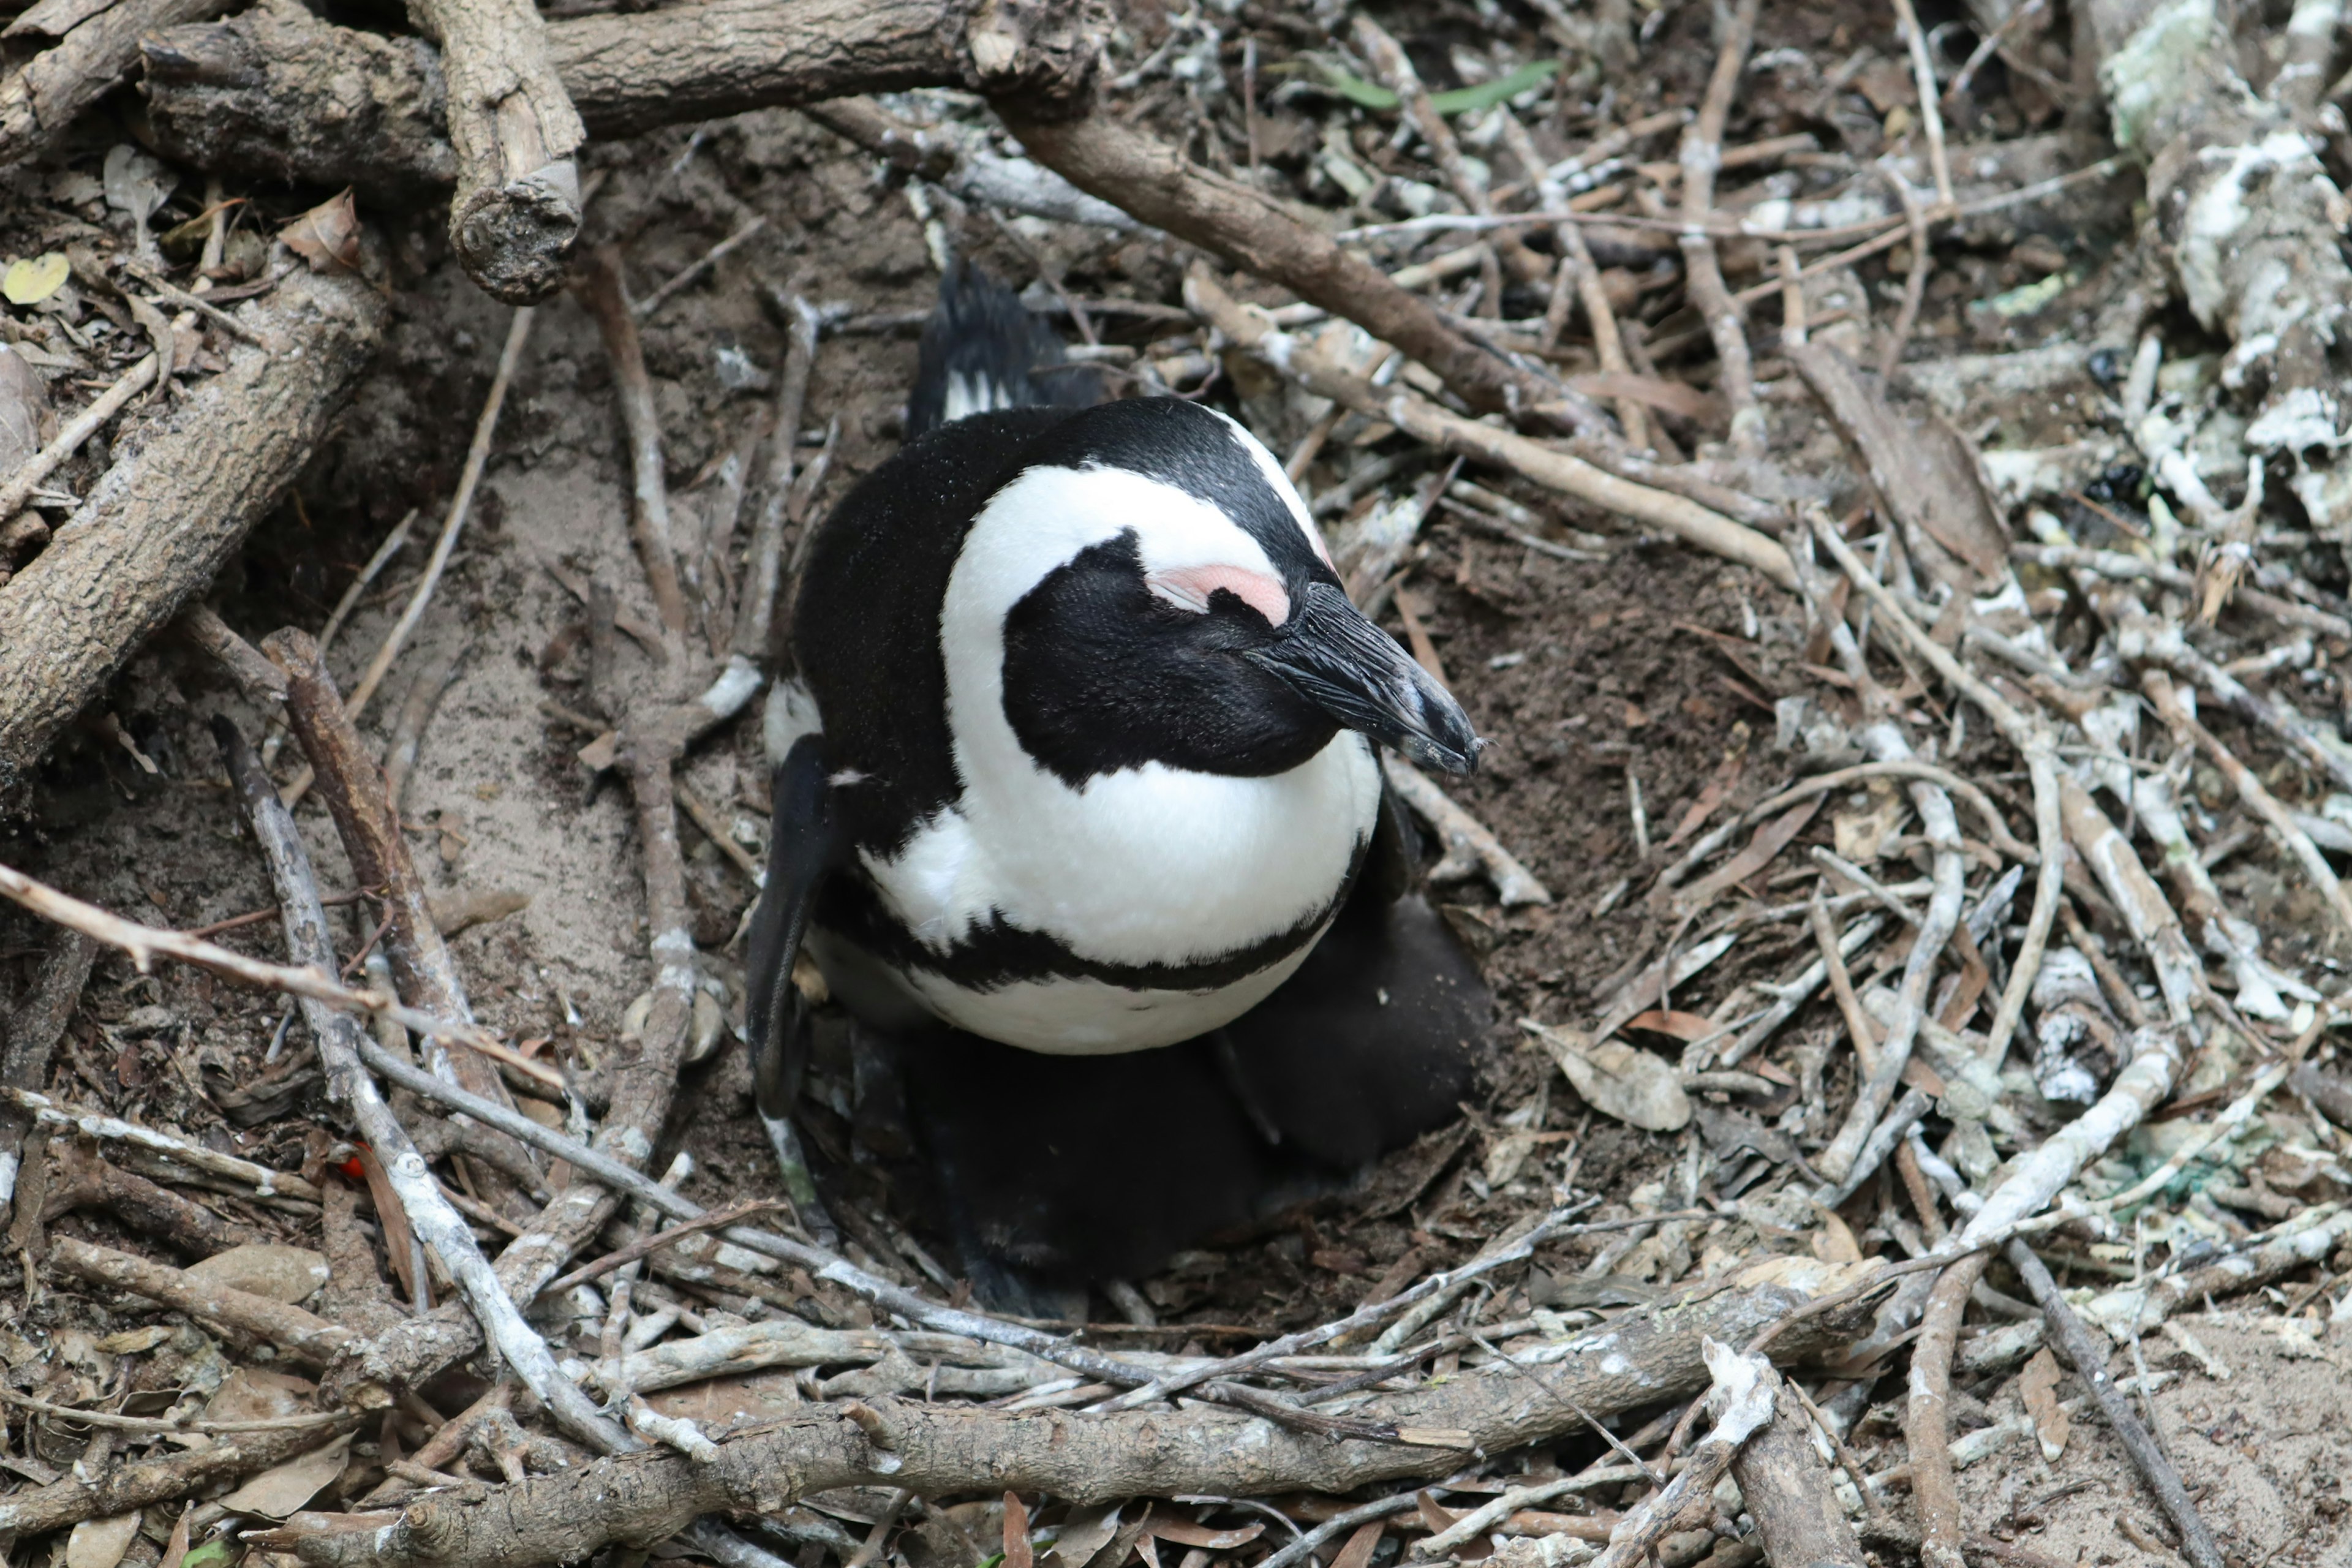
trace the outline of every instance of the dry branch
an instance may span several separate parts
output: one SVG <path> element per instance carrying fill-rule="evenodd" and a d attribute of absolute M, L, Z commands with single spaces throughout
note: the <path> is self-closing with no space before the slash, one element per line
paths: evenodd
<path fill-rule="evenodd" d="M 1344 370 L 1304 340 L 1278 331 L 1233 300 L 1201 267 L 1187 275 L 1187 301 L 1225 337 L 1315 392 L 1402 429 L 1418 439 L 1518 473 L 1547 488 L 1662 530 L 1706 550 L 1752 567 L 1783 586 L 1794 586 L 1795 574 L 1786 551 L 1776 541 L 1686 499 L 1619 478 L 1593 465 L 1515 434 L 1455 416 L 1409 392 L 1380 389 Z"/>
<path fill-rule="evenodd" d="M 372 33 L 324 24 L 291 0 L 269 0 L 220 24 L 175 27 L 146 42 L 150 121 L 164 151 L 202 166 L 330 187 L 348 184 L 418 197 L 454 184 L 457 163 L 445 130 L 444 88 L 429 51 Z M 545 26 L 548 56 L 590 133 L 615 139 L 669 125 L 862 93 L 974 84 L 978 77 L 963 41 L 962 6 L 936 0 L 713 0 L 709 4 L 551 21 Z"/>
<path fill-rule="evenodd" d="M 384 773 L 354 727 L 315 642 L 303 630 L 289 628 L 264 639 L 263 650 L 286 677 L 289 689 L 285 712 L 312 769 L 358 881 L 381 891 L 386 925 L 383 945 L 403 998 L 420 1011 L 470 1024 L 470 1003 L 449 951 L 432 916 L 424 882 L 410 856 Z M 473 1092 L 511 1107 L 511 1100 L 494 1063 L 467 1044 L 436 1041 L 425 1047 L 432 1065 Z M 528 1164 L 530 1159 L 517 1147 L 511 1155 Z"/>
<path fill-rule="evenodd" d="M 388 313 L 383 297 L 362 277 L 297 271 L 284 279 L 267 300 L 241 307 L 241 314 L 289 347 L 277 355 L 243 343 L 230 350 L 228 369 L 203 383 L 146 430 L 121 443 L 122 455 L 38 558 L 0 589 L 0 801 L 23 789 L 28 771 L 128 657 L 205 586 L 312 452 L 373 353 Z"/>
<path fill-rule="evenodd" d="M 0 1530 L 26 1536 L 43 1534 L 94 1518 L 115 1518 L 156 1504 L 184 1498 L 212 1482 L 247 1475 L 283 1462 L 331 1440 L 334 1433 L 317 1425 L 230 1436 L 190 1451 L 115 1466 L 90 1481 L 78 1473 L 0 1503 Z M 349 1426 L 357 1426 L 359 1417 L 355 1412 L 347 1417 Z"/>
<path fill-rule="evenodd" d="M 121 0 L 110 6 L 35 6 L 19 16 L 5 33 L 8 38 L 51 37 L 57 40 L 0 82 L 0 164 L 17 163 L 54 144 L 80 112 L 121 83 L 139 59 L 140 40 L 151 31 L 204 20 L 228 8 L 229 0 Z M 44 23 L 49 15 L 58 16 L 54 26 Z"/>
<path fill-rule="evenodd" d="M 583 216 L 576 154 L 587 134 L 550 58 L 545 25 L 530 0 L 411 0 L 411 13 L 424 32 L 439 44 L 446 96 L 444 111 L 457 168 L 449 221 L 451 246 L 468 276 L 489 294 L 510 304 L 529 306 L 561 289 Z"/>
<path fill-rule="evenodd" d="M 1462 1462 L 1461 1450 L 1303 1435 L 1236 1412 L 1207 1407 L 1095 1415 L 1053 1411 L 1021 1413 L 880 1399 L 860 1405 L 809 1411 L 718 1444 L 717 1458 L 699 1466 L 673 1452 L 648 1452 L 526 1480 L 471 1500 L 444 1496 L 416 1502 L 385 1531 L 304 1534 L 294 1550 L 316 1568 L 448 1564 L 497 1568 L 583 1557 L 609 1542 L 657 1540 L 698 1513 L 727 1509 L 776 1511 L 796 1497 L 843 1485 L 889 1486 L 921 1497 L 982 1490 L 1045 1491 L 1080 1503 L 1192 1493 L 1251 1496 L 1294 1489 L 1338 1492 L 1384 1479 L 1446 1474 Z M 1634 1311 L 1574 1341 L 1557 1363 L 1460 1375 L 1441 1384 L 1357 1404 L 1347 1414 L 1405 1427 L 1462 1430 L 1466 1443 L 1490 1454 L 1582 1426 L 1576 1405 L 1599 1418 L 1675 1398 L 1707 1385 L 1702 1342 L 1743 1342 L 1806 1298 L 1780 1286 L 1720 1291 L 1682 1306 Z M 1776 1352 L 1794 1354 L 1832 1336 L 1825 1315 L 1776 1342 Z"/>
<path fill-rule="evenodd" d="M 47 1261 L 70 1276 L 144 1297 L 203 1321 L 278 1346 L 304 1361 L 320 1365 L 357 1338 L 351 1331 L 299 1308 L 220 1284 L 170 1267 L 62 1235 L 51 1236 Z"/>

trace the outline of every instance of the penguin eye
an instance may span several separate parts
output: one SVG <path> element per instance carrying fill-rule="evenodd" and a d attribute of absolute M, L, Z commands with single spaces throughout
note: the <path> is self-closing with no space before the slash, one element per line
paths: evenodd
<path fill-rule="evenodd" d="M 1231 564 L 1213 564 L 1153 571 L 1145 574 L 1145 585 L 1156 597 L 1195 615 L 1209 611 L 1212 595 L 1220 590 L 1231 593 L 1263 616 L 1270 626 L 1279 626 L 1287 620 L 1290 611 L 1289 595 L 1281 581 L 1267 574 Z"/>

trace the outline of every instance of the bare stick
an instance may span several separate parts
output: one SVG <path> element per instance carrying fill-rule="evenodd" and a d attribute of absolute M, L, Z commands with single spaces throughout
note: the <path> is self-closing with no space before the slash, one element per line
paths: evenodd
<path fill-rule="evenodd" d="M 322 652 L 331 646 L 337 634 L 367 589 L 394 554 L 403 548 L 420 512 L 412 507 L 391 531 L 342 594 L 317 637 Z"/>
<path fill-rule="evenodd" d="M 533 305 L 561 289 L 583 216 L 576 156 L 586 131 L 550 58 L 545 24 L 529 0 L 416 0 L 415 21 L 442 47 L 447 131 L 457 161 L 457 189 L 450 207 L 450 243 L 469 277 L 493 297 L 515 305 Z"/>
<path fill-rule="evenodd" d="M 1855 1100 L 1832 1142 L 1813 1161 L 1829 1179 L 1830 1187 L 1819 1195 L 1822 1202 L 1842 1201 L 1856 1180 L 1868 1174 L 1859 1160 L 1905 1069 L 1927 1007 L 1929 984 L 1943 949 L 1959 924 L 1966 862 L 1950 799 L 1937 785 L 1924 781 L 1912 784 L 1912 798 L 1935 854 L 1935 889 L 1910 950 L 1877 1064 L 1856 1091 Z M 1907 757 L 1909 747 L 1894 723 L 1882 720 L 1865 728 L 1861 736 L 1864 745 L 1882 757 Z"/>
<path fill-rule="evenodd" d="M 418 760 L 424 732 L 447 688 L 453 683 L 470 647 L 462 639 L 420 670 L 398 712 L 386 743 L 384 766 L 386 799 L 395 815 L 399 812 L 409 778 Z"/>
<path fill-rule="evenodd" d="M 1911 264 L 1906 273 L 1904 296 L 1897 318 L 1879 357 L 1878 369 L 1882 379 L 1891 379 L 1902 360 L 1903 352 L 1916 323 L 1931 267 L 1927 216 L 1906 181 L 1896 171 L 1882 166 L 1882 173 L 1894 186 L 1908 220 L 1912 248 Z M 1910 0 L 1895 0 L 1907 15 Z M 1916 37 L 1916 20 L 1911 28 Z"/>
<path fill-rule="evenodd" d="M 10 1086 L 0 1086 L 0 1098 L 45 1124 L 68 1130 L 80 1136 L 128 1143 L 198 1171 L 250 1187 L 260 1197 L 285 1196 L 313 1205 L 320 1201 L 320 1189 L 298 1174 L 280 1172 L 156 1130 L 59 1102 L 44 1094 Z M 51 899 L 70 906 L 74 902 L 24 879 L 39 894 L 28 897 L 10 894 L 36 913 L 104 943 L 138 953 L 85 919 L 75 919 L 77 909 L 58 907 Z M 100 922 L 115 919 L 88 906 L 78 906 L 79 910 L 100 916 Z M 184 943 L 191 941 L 175 933 L 157 932 Z"/>
<path fill-rule="evenodd" d="M 718 1443 L 718 1457 L 703 1466 L 667 1452 L 600 1461 L 499 1489 L 483 1500 L 425 1498 L 385 1529 L 329 1533 L 289 1531 L 275 1547 L 296 1550 L 311 1568 L 406 1568 L 460 1562 L 484 1568 L 583 1558 L 611 1540 L 657 1540 L 695 1514 L 722 1508 L 772 1510 L 793 1496 L 848 1484 L 887 1486 L 924 1497 L 986 1490 L 1046 1491 L 1080 1503 L 1201 1492 L 1248 1497 L 1299 1489 L 1338 1493 L 1382 1479 L 1449 1475 L 1464 1462 L 1467 1444 L 1491 1453 L 1580 1425 L 1576 1405 L 1605 1417 L 1706 1386 L 1706 1340 L 1743 1342 L 1769 1312 L 1788 1316 L 1803 1298 L 1795 1290 L 1770 1286 L 1732 1289 L 1656 1313 L 1631 1313 L 1602 1328 L 1614 1357 L 1574 1352 L 1559 1363 L 1518 1369 L 1559 1398 L 1539 1396 L 1514 1376 L 1503 1398 L 1488 1374 L 1466 1373 L 1442 1384 L 1373 1399 L 1357 1412 L 1401 1428 L 1458 1432 L 1465 1448 L 1375 1442 L 1288 1431 L 1248 1414 L 1212 1406 L 1096 1415 L 1047 1410 L 1020 1414 L 880 1397 L 847 1406 L 816 1406 Z M 1597 1335 L 1569 1342 L 1600 1350 Z M 1801 1337 L 1820 1345 L 1826 1331 Z"/>
<path fill-rule="evenodd" d="M 6 1021 L 5 1058 L 0 1058 L 0 1084 L 13 1090 L 32 1091 L 47 1081 L 52 1054 L 81 999 L 99 944 L 81 933 L 64 931 L 42 963 L 34 989 Z M 13 1203 L 29 1107 L 12 1106 L 9 1113 L 0 1116 L 0 1207 Z"/>
<path fill-rule="evenodd" d="M 716 1228 L 725 1228 L 759 1215 L 774 1212 L 784 1206 L 779 1199 L 752 1199 L 707 1213 L 656 1233 L 643 1236 L 620 1249 L 548 1283 L 542 1294 L 558 1294 L 647 1257 L 690 1236 Z"/>
<path fill-rule="evenodd" d="M 349 1330 L 306 1310 L 137 1257 L 60 1234 L 52 1234 L 47 1261 L 66 1273 L 92 1283 L 133 1293 L 240 1334 L 275 1344 L 311 1363 L 322 1363 L 358 1337 Z"/>
<path fill-rule="evenodd" d="M 1891 589 L 1881 584 L 1823 516 L 1816 512 L 1811 521 L 1816 539 L 1878 609 L 1880 622 L 1947 681 L 1990 716 L 2026 762 L 2033 790 L 2038 853 L 2035 896 L 2021 945 L 1987 1033 L 1986 1061 L 1997 1066 L 2027 1002 L 2063 894 L 2066 834 L 2054 749 L 2044 729 L 2034 723 L 1917 626 Z"/>
<path fill-rule="evenodd" d="M 1392 789 L 1441 836 L 1449 857 L 1465 857 L 1476 864 L 1492 882 L 1504 907 L 1551 904 L 1552 897 L 1543 884 L 1501 845 L 1492 833 L 1426 776 L 1403 759 L 1383 752 L 1383 769 Z"/>
<path fill-rule="evenodd" d="M 1686 227 L 1679 242 L 1685 260 L 1685 288 L 1706 321 L 1720 363 L 1719 386 L 1731 413 L 1730 436 L 1734 450 L 1749 458 L 1762 456 L 1765 447 L 1765 426 L 1754 386 L 1752 363 L 1738 308 L 1724 282 L 1713 238 L 1701 227 L 1713 206 L 1716 173 L 1721 162 L 1724 128 L 1753 38 L 1760 0 L 1742 0 L 1727 20 L 1717 59 L 1697 118 L 1685 132 L 1679 155 L 1682 173 L 1681 210 Z"/>
<path fill-rule="evenodd" d="M 152 353 L 140 361 L 62 426 L 52 440 L 0 484 L 0 524 L 4 524 L 20 511 L 39 486 L 131 399 L 152 382 L 160 361 Z"/>
<path fill-rule="evenodd" d="M 1937 1279 L 1913 1350 L 1904 1421 L 1906 1440 L 1911 1460 L 1913 1489 L 1921 1521 L 1922 1568 L 1965 1568 L 1961 1553 L 1962 1519 L 1953 1475 L 1948 1417 L 1951 1365 L 1958 1331 L 1973 1288 L 1985 1270 L 1990 1254 L 1978 1251 L 1957 1260 Z M 1868 1484 L 1857 1476 L 1857 1489 Z"/>
<path fill-rule="evenodd" d="M 1808 1431 L 1808 1404 L 1795 1385 L 1766 1365 L 1759 1375 L 1773 1400 L 1772 1417 L 1737 1454 L 1730 1466 L 1770 1563 L 1795 1564 L 1859 1564 L 1864 1562 L 1858 1542 L 1840 1504 L 1830 1467 L 1817 1453 Z M 1857 1469 L 1851 1477 L 1858 1493 L 1868 1500 L 1867 1482 Z"/>
<path fill-rule="evenodd" d="M 78 1472 L 0 1502 L 0 1529 L 31 1534 L 48 1533 L 93 1518 L 113 1518 L 186 1497 L 211 1483 L 262 1470 L 309 1451 L 331 1437 L 332 1428 L 285 1426 L 216 1439 L 205 1447 L 161 1458 L 143 1458 L 109 1468 L 97 1479 L 87 1480 Z M 360 1413 L 343 1412 L 341 1424 L 356 1428 Z"/>
<path fill-rule="evenodd" d="M 1626 374 L 1631 372 L 1615 316 L 1580 226 L 1563 221 L 1553 227 L 1559 266 L 1540 341 L 1546 349 L 1556 345 L 1564 329 L 1570 298 L 1582 304 L 1602 373 Z M 1538 205 L 1547 210 L 1564 209 L 1569 199 L 1564 187 L 1541 163 L 1528 132 L 1506 104 L 1500 110 L 1504 141 L 1537 191 Z M 1647 412 L 1636 399 L 1620 397 L 1614 405 L 1628 446 L 1638 450 L 1650 447 Z"/>
<path fill-rule="evenodd" d="M 1430 304 L 1398 287 L 1369 262 L 1307 226 L 1264 192 L 1199 168 L 1171 148 L 1099 111 L 1071 119 L 1047 120 L 1000 100 L 998 112 L 1032 154 L 1078 186 L 1189 242 L 1201 245 L 1358 324 L 1427 366 L 1476 410 L 1528 408 L 1561 399 L 1559 390 L 1507 363 L 1455 331 Z M 1614 437 L 1599 410 L 1571 398 L 1563 410 L 1581 428 L 1606 438 Z"/>
<path fill-rule="evenodd" d="M 763 229 L 766 223 L 765 216 L 756 215 L 740 228 L 716 243 L 699 258 L 634 306 L 634 312 L 640 321 L 647 319 L 670 299 L 710 271 L 720 259 Z"/>
<path fill-rule="evenodd" d="M 663 468 L 661 433 L 635 317 L 628 307 L 621 276 L 618 247 L 608 245 L 595 248 L 583 268 L 582 297 L 598 324 L 613 368 L 614 390 L 628 439 L 632 479 L 631 521 L 641 563 L 664 633 L 664 643 L 673 670 L 683 671 L 687 614 L 678 572 Z"/>
<path fill-rule="evenodd" d="M 402 614 L 344 702 L 346 714 L 355 720 L 364 710 L 428 606 L 463 529 L 488 456 L 497 424 L 536 313 L 526 307 L 514 312 L 491 384 L 477 423 L 456 493 L 425 571 Z"/>
<path fill-rule="evenodd" d="M 1706 1360 L 1713 1383 L 1713 1398 L 1722 1405 L 1714 1428 L 1692 1450 L 1688 1462 L 1663 1490 L 1627 1512 L 1592 1568 L 1630 1568 L 1654 1553 L 1664 1538 L 1694 1518 L 1713 1518 L 1714 1490 L 1751 1437 L 1773 1420 L 1774 1393 L 1769 1362 L 1760 1355 L 1744 1355 L 1712 1339 L 1705 1346 Z"/>
<path fill-rule="evenodd" d="M 308 1000 L 304 1011 L 332 1093 L 349 1105 L 363 1138 L 379 1159 L 412 1230 L 441 1263 L 509 1365 L 567 1430 L 609 1452 L 632 1446 L 558 1367 L 545 1342 L 525 1321 L 484 1256 L 464 1219 L 443 1195 L 425 1162 L 361 1063 L 361 1046 L 373 1044 L 352 1016 Z M 230 776 L 247 810 L 284 909 L 289 955 L 329 969 L 335 963 L 309 862 L 292 819 L 236 726 L 222 717 L 214 725 Z"/>
<path fill-rule="evenodd" d="M 470 1005 L 452 956 L 432 915 L 426 891 L 409 853 L 385 774 L 355 729 L 311 638 L 290 627 L 264 639 L 264 649 L 289 679 L 288 717 L 317 778 L 354 873 L 362 885 L 381 889 L 387 923 L 383 946 L 403 996 L 414 1006 L 439 1016 L 471 1024 Z M 434 1070 L 488 1098 L 511 1104 L 496 1068 L 468 1045 L 450 1046 L 436 1041 L 427 1044 L 426 1058 Z"/>
<path fill-rule="evenodd" d="M 285 676 L 266 657 L 236 633 L 210 606 L 199 604 L 184 612 L 178 622 L 179 630 L 196 647 L 219 662 L 250 700 L 267 711 L 283 703 L 289 691 Z"/>
<path fill-rule="evenodd" d="M 2181 1537 L 2183 1551 L 2194 1568 L 2222 1568 L 2224 1557 L 2189 1498 L 2176 1469 L 2116 1386 L 2106 1369 L 2107 1349 L 2074 1313 L 2041 1260 L 2021 1239 L 2010 1242 L 2006 1254 L 2043 1313 L 2050 1337 L 2088 1387 L 2102 1412 Z"/>
<path fill-rule="evenodd" d="M 2352 934 L 2352 898 L 2311 838 L 2255 774 L 2187 710 L 2166 671 L 2150 668 L 2143 671 L 2141 683 L 2162 720 L 2178 737 L 2196 744 L 2229 779 L 2246 805 L 2279 836 L 2348 934 Z"/>
<path fill-rule="evenodd" d="M 1956 204 L 1949 168 L 1940 104 L 1928 44 L 1911 0 L 1892 0 L 1913 68 L 1939 209 L 1949 211 Z M 1914 242 L 1924 243 L 1924 232 Z"/>
<path fill-rule="evenodd" d="M 1416 438 L 1516 472 L 1547 487 L 1671 532 L 1703 549 L 1753 567 L 1787 588 L 1794 585 L 1795 571 L 1779 542 L 1696 502 L 1631 481 L 1525 437 L 1450 414 L 1410 392 L 1379 390 L 1339 366 L 1305 341 L 1274 329 L 1234 301 L 1198 265 L 1185 282 L 1187 302 L 1226 338 L 1317 393 L 1396 426 Z"/>
<path fill-rule="evenodd" d="M 794 294 L 778 300 L 787 315 L 788 343 L 770 437 L 772 447 L 763 482 L 761 510 L 752 534 L 739 598 L 730 650 L 733 656 L 762 666 L 769 660 L 784 557 L 783 539 L 793 488 L 795 452 L 818 341 L 818 314 L 803 297 Z"/>

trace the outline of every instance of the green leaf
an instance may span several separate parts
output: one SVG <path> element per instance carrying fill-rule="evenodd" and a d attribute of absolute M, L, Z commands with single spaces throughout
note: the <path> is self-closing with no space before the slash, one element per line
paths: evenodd
<path fill-rule="evenodd" d="M 189 1549 L 182 1561 L 182 1568 L 226 1568 L 234 1554 L 233 1543 L 226 1540 L 215 1539 L 205 1542 Z"/>
<path fill-rule="evenodd" d="M 1559 70 L 1563 62 L 1556 58 L 1531 62 L 1491 81 L 1433 95 L 1431 105 L 1442 114 L 1449 116 L 1478 111 L 1506 101 L 1545 82 Z"/>

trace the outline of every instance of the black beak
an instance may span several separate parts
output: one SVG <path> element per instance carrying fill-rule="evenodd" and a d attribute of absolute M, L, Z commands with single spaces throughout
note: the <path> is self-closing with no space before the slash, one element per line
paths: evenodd
<path fill-rule="evenodd" d="M 1396 749 L 1414 761 L 1456 775 L 1473 773 L 1481 744 L 1462 708 L 1405 650 L 1350 603 L 1338 587 L 1318 583 L 1307 588 L 1273 645 L 1248 651 L 1244 657 L 1280 678 L 1341 725 Z"/>

